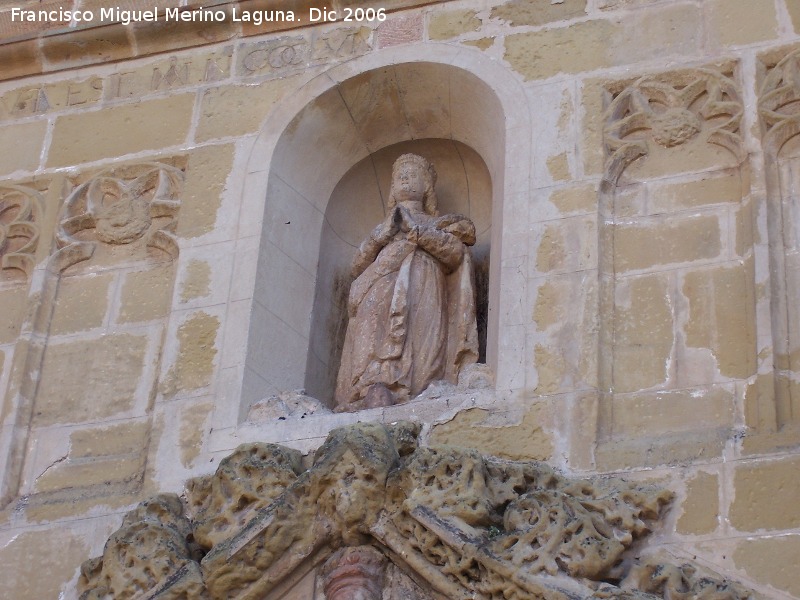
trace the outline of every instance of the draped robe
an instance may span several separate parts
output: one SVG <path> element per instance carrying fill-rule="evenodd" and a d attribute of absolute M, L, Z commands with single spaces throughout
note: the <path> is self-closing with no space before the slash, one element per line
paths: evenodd
<path fill-rule="evenodd" d="M 363 407 L 363 398 L 372 384 L 381 384 L 391 392 L 394 404 L 419 395 L 432 381 L 444 379 L 456 384 L 461 367 L 477 361 L 478 350 L 472 265 L 469 246 L 475 243 L 475 225 L 463 215 L 432 216 L 417 212 L 413 217 L 419 233 L 398 232 L 382 249 L 376 239 L 379 228 L 362 244 L 354 262 L 354 272 L 357 276 L 351 287 L 348 302 L 349 319 L 335 394 L 337 410 L 356 410 Z"/>

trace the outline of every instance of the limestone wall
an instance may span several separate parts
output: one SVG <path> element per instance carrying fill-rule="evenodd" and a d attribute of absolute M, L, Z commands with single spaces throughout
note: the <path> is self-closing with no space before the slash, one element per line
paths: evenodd
<path fill-rule="evenodd" d="M 334 426 L 360 421 L 420 420 L 423 441 L 467 446 L 508 459 L 539 459 L 576 474 L 616 473 L 669 488 L 678 495 L 656 544 L 677 558 L 691 558 L 774 599 L 799 598 L 800 495 L 800 268 L 800 5 L 794 0 L 464 0 L 437 2 L 386 0 L 386 21 L 307 24 L 309 3 L 294 2 L 300 23 L 234 24 L 232 8 L 279 8 L 266 3 L 219 3 L 228 16 L 222 23 L 95 23 L 95 27 L 12 23 L 10 6 L 0 8 L 0 416 L 0 597 L 75 598 L 80 562 L 101 553 L 104 542 L 133 504 L 157 492 L 180 492 L 187 478 L 213 472 L 219 460 L 245 441 L 278 442 L 307 452 L 316 448 Z M 481 223 L 487 371 L 456 387 L 436 386 L 408 405 L 337 415 L 305 396 L 280 394 L 330 381 L 340 343 L 347 256 L 381 216 L 392 154 L 411 150 L 440 160 L 440 201 Z M 342 16 L 347 3 L 330 3 Z M 87 0 L 75 7 L 100 10 Z"/>

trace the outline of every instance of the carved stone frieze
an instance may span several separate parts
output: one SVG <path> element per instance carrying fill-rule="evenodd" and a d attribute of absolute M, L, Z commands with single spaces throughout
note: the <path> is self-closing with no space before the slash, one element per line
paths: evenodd
<path fill-rule="evenodd" d="M 82 600 L 102 598 L 186 598 L 186 586 L 198 586 L 192 598 L 279 598 L 314 568 L 327 600 L 377 600 L 383 596 L 388 562 L 438 597 L 453 599 L 541 599 L 638 598 L 643 600 L 696 597 L 675 595 L 717 589 L 716 600 L 745 600 L 749 593 L 721 579 L 699 575 L 692 565 L 638 564 L 627 552 L 638 539 L 637 552 L 672 496 L 668 491 L 615 479 L 572 479 L 541 463 L 505 461 L 456 447 L 417 447 L 418 426 L 403 422 L 390 426 L 362 423 L 334 430 L 313 457 L 313 464 L 304 470 L 298 453 L 278 446 L 254 443 L 239 448 L 211 477 L 190 482 L 187 493 L 190 519 L 184 517 L 176 498 L 162 496 L 129 514 L 120 530 L 111 537 L 101 558 L 85 562 Z"/>
<path fill-rule="evenodd" d="M 171 236 L 180 204 L 180 193 L 183 181 L 183 171 L 170 165 L 159 163 L 144 163 L 104 171 L 76 188 L 67 199 L 62 210 L 56 238 L 59 248 L 57 259 L 64 268 L 92 256 L 97 246 L 131 246 L 130 253 L 136 248 L 150 247 L 159 249 L 174 257 L 177 253 L 177 247 Z"/>
<path fill-rule="evenodd" d="M 708 69 L 698 69 L 691 72 L 641 78 L 615 94 L 606 112 L 604 135 L 608 159 L 606 167 L 607 179 L 614 182 L 629 163 L 649 153 L 649 144 L 654 143 L 669 148 L 680 146 L 700 136 L 707 142 L 725 147 L 738 157 L 741 153 L 740 124 L 743 108 L 735 82 L 726 74 Z"/>
<path fill-rule="evenodd" d="M 19 273 L 30 276 L 35 263 L 34 256 L 39 238 L 41 217 L 42 201 L 40 194 L 35 190 L 21 186 L 3 185 L 0 189 L 0 268 L 5 276 Z"/>

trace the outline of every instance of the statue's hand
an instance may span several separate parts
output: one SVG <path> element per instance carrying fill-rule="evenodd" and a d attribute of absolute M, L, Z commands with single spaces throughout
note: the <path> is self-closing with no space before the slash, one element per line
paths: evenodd
<path fill-rule="evenodd" d="M 397 223 L 397 215 L 396 211 L 392 211 L 388 216 L 386 220 L 378 225 L 373 232 L 372 236 L 379 244 L 384 245 L 388 244 L 392 239 L 399 229 Z"/>

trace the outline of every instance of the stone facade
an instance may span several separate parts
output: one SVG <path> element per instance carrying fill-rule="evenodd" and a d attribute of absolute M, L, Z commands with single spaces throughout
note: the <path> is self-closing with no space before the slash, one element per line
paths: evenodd
<path fill-rule="evenodd" d="M 217 549 L 254 531 L 301 478 L 335 477 L 312 466 L 347 424 L 414 421 L 416 458 L 449 451 L 500 470 L 543 460 L 573 481 L 622 476 L 634 490 L 654 483 L 673 499 L 648 526 L 652 532 L 621 573 L 538 557 L 543 570 L 525 571 L 508 597 L 562 597 L 524 575 L 562 577 L 570 587 L 603 577 L 645 597 L 712 598 L 708 580 L 774 600 L 800 598 L 795 566 L 800 562 L 800 264 L 800 9 L 796 0 L 397 0 L 327 3 L 338 18 L 310 23 L 317 2 L 219 1 L 220 22 L 166 21 L 166 9 L 196 2 L 127 2 L 120 9 L 160 9 L 160 21 L 127 23 L 98 17 L 109 3 L 75 0 L 61 6 L 97 14 L 94 23 L 15 20 L 14 9 L 58 9 L 55 3 L 24 1 L 0 6 L 0 411 L 0 596 L 14 599 L 148 597 L 156 583 L 146 568 L 181 571 L 184 597 L 225 597 L 232 577 L 251 586 L 246 563 L 229 578 Z M 476 225 L 474 256 L 480 361 L 451 382 L 436 382 L 408 403 L 347 413 L 334 413 L 333 392 L 345 334 L 349 264 L 358 245 L 384 217 L 393 161 L 410 152 L 435 164 L 440 213 L 461 213 Z M 455 576 L 465 593 L 498 594 L 456 568 L 469 556 L 490 572 L 487 546 L 522 526 L 495 497 L 486 523 L 444 504 L 393 462 L 377 489 L 408 500 L 403 510 L 368 506 L 369 493 L 352 489 L 358 511 L 316 524 L 324 549 L 287 541 L 267 562 L 276 586 L 253 585 L 268 598 L 439 598 Z M 391 537 L 410 520 L 379 521 L 407 514 L 430 527 L 460 526 L 448 539 L 447 564 L 418 559 Z M 116 592 L 114 563 L 142 569 L 138 592 Z M 245 11 L 293 10 L 298 20 L 234 21 Z M 376 486 L 371 470 L 333 472 L 338 477 Z M 247 477 L 266 463 L 274 479 L 265 488 Z M 141 553 L 126 555 L 127 535 L 141 541 Z M 390 452 L 413 453 L 393 437 Z"/>

